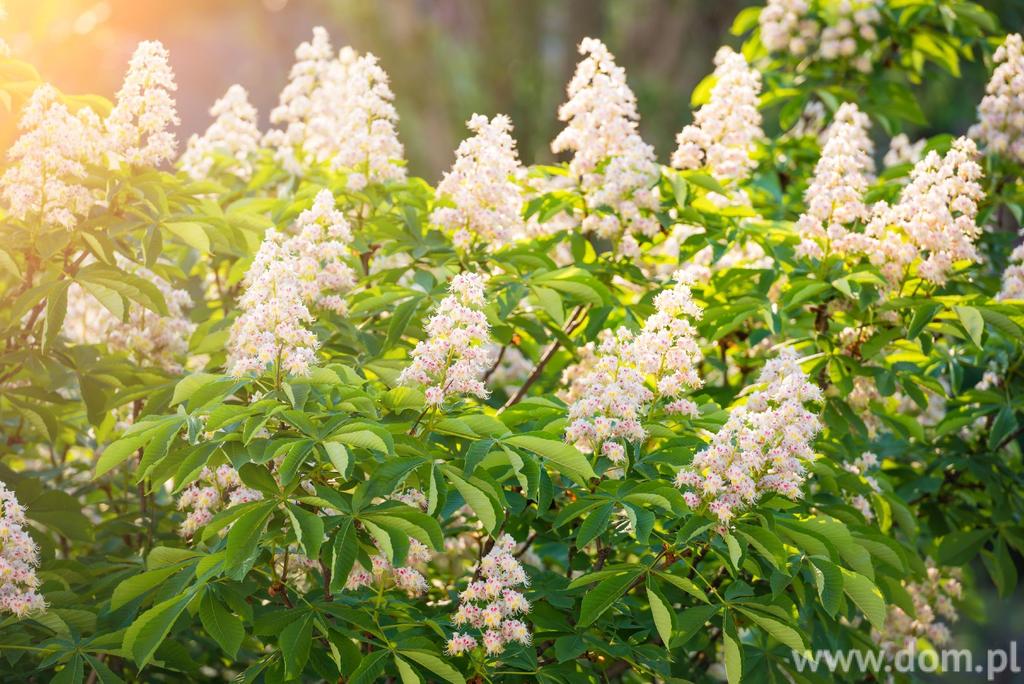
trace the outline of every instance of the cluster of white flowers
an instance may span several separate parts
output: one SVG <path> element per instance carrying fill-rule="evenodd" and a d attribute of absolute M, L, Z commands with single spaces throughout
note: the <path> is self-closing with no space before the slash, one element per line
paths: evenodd
<path fill-rule="evenodd" d="M 188 317 L 187 312 L 194 303 L 187 291 L 173 287 L 170 282 L 148 269 L 118 257 L 118 265 L 123 269 L 151 283 L 159 289 L 169 310 L 166 316 L 160 315 L 136 303 L 129 303 L 126 321 L 114 315 L 80 284 L 72 283 L 67 292 L 67 311 L 62 330 L 68 340 L 77 344 L 105 344 L 110 352 L 128 354 L 137 364 L 158 367 L 172 373 L 181 372 L 181 362 L 188 350 L 189 339 L 196 326 Z"/>
<path fill-rule="evenodd" d="M 881 20 L 881 0 L 840 0 L 812 15 L 809 0 L 769 0 L 759 16 L 761 41 L 770 52 L 787 52 L 797 57 L 809 56 L 813 60 L 852 59 L 852 65 L 861 72 L 868 73 L 872 67 L 870 48 L 878 38 L 877 27 Z"/>
<path fill-rule="evenodd" d="M 864 453 L 851 463 L 845 463 L 843 466 L 847 471 L 864 479 L 875 493 L 882 491 L 876 478 L 867 473 L 878 466 L 878 456 L 870 451 Z M 850 498 L 851 505 L 859 511 L 869 523 L 874 519 L 874 514 L 869 501 L 865 496 L 858 494 Z"/>
<path fill-rule="evenodd" d="M 318 344 L 316 336 L 307 326 L 313 322 L 314 318 L 303 299 L 303 285 L 297 274 L 297 256 L 283 247 L 287 237 L 273 229 L 269 229 L 245 277 L 245 292 L 238 302 L 242 312 L 231 328 L 228 352 L 227 372 L 238 377 L 252 372 L 261 373 L 272 364 L 295 375 L 306 375 L 315 361 L 315 354 Z"/>
<path fill-rule="evenodd" d="M 4 483 L 0 482 L 0 555 L 0 612 L 6 612 L 18 617 L 45 610 L 46 605 L 43 596 L 36 591 L 39 585 L 35 569 L 39 563 L 37 546 L 25 530 L 26 520 L 24 507 L 20 505 L 14 492 L 8 489 Z"/>
<path fill-rule="evenodd" d="M 559 108 L 559 119 L 568 123 L 551 144 L 554 153 L 567 151 L 574 153 L 568 168 L 584 194 L 586 210 L 580 218 L 581 229 L 618 242 L 619 253 L 634 257 L 639 249 L 635 234 L 653 236 L 659 232 L 660 224 L 650 213 L 659 203 L 653 187 L 660 175 L 653 148 L 642 140 L 637 129 L 638 115 L 635 96 L 626 83 L 625 73 L 602 42 L 592 38 L 585 38 L 578 48 L 583 56 L 568 87 L 568 101 Z"/>
<path fill-rule="evenodd" d="M 797 226 L 802 238 L 797 250 L 799 255 L 820 258 L 825 254 L 822 243 L 840 253 L 861 252 L 867 250 L 864 234 L 848 229 L 855 221 L 866 222 L 871 214 L 862 197 L 873 179 L 874 164 L 872 157 L 873 145 L 869 136 L 870 119 L 852 103 L 844 103 L 838 109 L 833 122 L 825 133 L 825 142 L 811 182 L 805 194 L 806 211 L 799 218 Z"/>
<path fill-rule="evenodd" d="M 8 156 L 11 164 L 0 179 L 0 190 L 10 216 L 22 220 L 38 220 L 43 226 L 62 226 L 70 230 L 87 214 L 96 202 L 93 192 L 84 182 L 88 174 L 87 164 L 94 161 L 102 148 L 100 119 L 86 106 L 73 115 L 60 100 L 58 92 L 51 85 L 45 84 L 36 88 L 22 110 L 18 126 L 24 132 L 9 149 Z"/>
<path fill-rule="evenodd" d="M 267 131 L 262 144 L 275 150 L 275 159 L 290 173 L 298 174 L 304 169 L 300 161 L 301 153 L 308 152 L 307 131 L 311 121 L 319 112 L 314 111 L 314 105 L 326 104 L 317 95 L 325 81 L 327 72 L 333 58 L 333 50 L 327 30 L 318 26 L 313 29 L 312 41 L 302 43 L 295 49 L 295 61 L 289 73 L 288 82 L 279 94 L 279 104 L 270 112 L 270 123 L 283 127 Z"/>
<path fill-rule="evenodd" d="M 704 506 L 725 526 L 741 510 L 753 504 L 766 493 L 774 492 L 792 499 L 800 498 L 805 477 L 804 462 L 813 459 L 812 441 L 821 428 L 819 417 L 807 409 L 804 403 L 822 401 L 822 391 L 801 371 L 799 358 L 794 350 L 786 348 L 766 363 L 758 379 L 759 388 L 748 395 L 745 403 L 731 409 L 728 419 L 706 448 L 696 454 L 691 464 L 681 469 L 676 478 L 676 486 L 689 488 L 684 495 L 687 504 L 695 509 Z"/>
<path fill-rule="evenodd" d="M 176 137 L 167 127 L 180 124 L 172 94 L 177 88 L 169 62 L 168 52 L 159 41 L 144 41 L 139 44 L 132 57 L 123 84 L 116 97 L 116 102 L 106 121 L 109 138 L 110 154 L 132 166 L 155 165 L 175 157 Z"/>
<path fill-rule="evenodd" d="M 487 655 L 493 656 L 503 653 L 508 643 L 516 642 L 527 645 L 532 641 L 528 625 L 518 617 L 530 612 L 530 604 L 518 588 L 527 586 L 530 579 L 513 553 L 517 543 L 510 535 L 506 534 L 496 540 L 492 549 L 481 561 L 475 578 L 459 596 L 460 602 L 451 619 L 456 628 L 471 628 L 479 631 L 482 644 Z M 477 638 L 467 632 L 455 632 L 447 644 L 446 651 L 449 655 L 458 656 L 471 651 L 478 646 Z"/>
<path fill-rule="evenodd" d="M 677 272 L 676 284 L 658 294 L 654 301 L 656 311 L 646 320 L 642 329 L 636 334 L 622 327 L 613 334 L 604 335 L 596 354 L 588 354 L 584 365 L 568 376 L 571 385 L 569 394 L 573 399 L 568 415 L 569 424 L 564 437 L 583 451 L 603 454 L 616 466 L 626 461 L 624 442 L 640 442 L 646 435 L 640 421 L 656 400 L 661 398 L 674 399 L 666 408 L 670 412 L 695 415 L 697 405 L 679 395 L 702 384 L 697 370 L 701 357 L 696 330 L 691 321 L 700 318 L 702 310 L 692 297 L 689 278 L 682 272 Z"/>
<path fill-rule="evenodd" d="M 311 41 L 300 44 L 295 53 L 296 60 L 289 74 L 289 81 L 280 94 L 278 106 L 271 111 L 270 123 L 284 127 L 268 131 L 262 142 L 275 150 L 275 158 L 289 172 L 300 175 L 310 164 L 330 161 L 333 168 L 343 168 L 350 172 L 348 184 L 351 189 L 360 190 L 368 183 L 404 179 L 403 149 L 396 132 L 397 113 L 392 103 L 393 97 L 386 74 L 372 54 L 360 55 L 350 47 L 343 47 L 335 58 L 328 33 L 323 27 L 315 27 Z"/>
<path fill-rule="evenodd" d="M 223 464 L 214 471 L 204 467 L 197 480 L 182 492 L 177 502 L 178 510 L 190 509 L 180 527 L 178 532 L 185 537 L 189 537 L 211 520 L 214 514 L 230 506 L 259 500 L 263 498 L 260 492 L 244 486 L 236 470 L 229 464 Z"/>
<path fill-rule="evenodd" d="M 475 135 L 461 142 L 456 152 L 456 159 L 451 171 L 446 173 L 437 188 L 437 196 L 451 201 L 455 206 L 440 206 L 432 212 L 431 220 L 451 233 L 456 247 L 463 250 L 479 245 L 495 250 L 525 234 L 525 226 L 521 215 L 522 201 L 520 188 L 515 179 L 524 173 L 516 151 L 516 144 L 511 134 L 512 122 L 506 115 L 498 115 L 489 120 L 484 115 L 474 114 L 466 124 Z"/>
<path fill-rule="evenodd" d="M 943 620 L 954 622 L 959 618 L 953 601 L 962 598 L 962 587 L 958 568 L 949 569 L 945 574 L 927 558 L 926 563 L 926 579 L 922 582 L 904 582 L 904 586 L 912 600 L 915 616 L 911 616 L 895 605 L 889 607 L 884 627 L 880 630 L 872 629 L 872 638 L 890 657 L 902 650 L 914 650 L 918 639 L 924 637 L 935 647 L 947 645 L 951 639 L 949 627 Z"/>
<path fill-rule="evenodd" d="M 891 283 L 898 284 L 905 278 L 912 263 L 919 259 L 915 273 L 924 280 L 941 285 L 945 282 L 954 262 L 960 260 L 978 261 L 979 256 L 974 242 L 981 232 L 976 223 L 978 203 L 985 196 L 978 181 L 982 175 L 982 168 L 977 162 L 978 152 L 975 144 L 970 138 L 960 137 L 944 157 L 933 151 L 913 167 L 908 185 L 903 189 L 898 203 L 891 207 L 883 202 L 875 204 L 865 232 L 873 241 L 866 250 L 872 262 L 878 265 Z"/>
<path fill-rule="evenodd" d="M 432 555 L 428 547 L 417 540 L 410 538 L 405 566 L 394 567 L 388 560 L 385 555 L 379 552 L 371 557 L 371 570 L 367 571 L 357 562 L 349 573 L 344 588 L 351 591 L 378 583 L 392 582 L 396 588 L 406 592 L 409 597 L 421 596 L 427 592 L 428 584 L 422 572 L 414 566 L 423 566 L 431 560 Z"/>
<path fill-rule="evenodd" d="M 342 296 L 355 286 L 355 273 L 344 259 L 349 253 L 349 246 L 353 238 L 349 225 L 342 212 L 336 208 L 334 197 L 329 190 L 324 189 L 317 194 L 310 209 L 301 212 L 283 245 L 285 249 L 296 256 L 296 274 L 302 286 L 302 295 L 305 302 L 340 315 L 347 314 L 347 304 Z"/>
<path fill-rule="evenodd" d="M 399 384 L 426 386 L 426 400 L 429 406 L 439 406 L 451 395 L 468 394 L 483 398 L 489 395 L 482 377 L 493 362 L 493 354 L 490 348 L 490 326 L 483 311 L 485 278 L 475 273 L 463 272 L 452 278 L 449 289 L 450 294 L 441 301 L 425 326 L 427 338 L 417 343 L 412 353 L 412 362 L 399 374 Z"/>
<path fill-rule="evenodd" d="M 348 308 L 344 296 L 355 284 L 355 274 L 345 260 L 352 237 L 349 226 L 342 213 L 335 208 L 334 198 L 329 190 L 320 190 L 311 208 L 301 212 L 289 234 L 269 229 L 253 262 L 246 274 L 246 291 L 238 303 L 242 313 L 231 329 L 228 372 L 235 375 L 264 371 L 271 363 L 294 375 L 304 375 L 315 361 L 316 337 L 306 326 L 315 320 L 309 307 L 316 307 L 344 315 Z"/>
<path fill-rule="evenodd" d="M 1018 245 L 1011 254 L 1008 266 L 1003 273 L 1002 288 L 998 296 L 1000 300 L 1019 299 L 1024 299 L 1024 245 Z"/>
<path fill-rule="evenodd" d="M 247 90 L 236 84 L 229 87 L 224 96 L 216 101 L 209 111 L 215 119 L 202 136 L 195 134 L 191 136 L 179 161 L 181 168 L 193 178 L 199 180 L 206 179 L 216 164 L 224 163 L 224 171 L 246 181 L 253 172 L 253 159 L 260 147 L 260 133 L 257 123 L 257 110 L 249 103 Z"/>
<path fill-rule="evenodd" d="M 883 165 L 887 168 L 905 164 L 913 164 L 919 161 L 923 157 L 926 140 L 922 138 L 912 143 L 906 134 L 900 133 L 893 137 L 890 142 L 890 146 L 883 159 Z"/>
<path fill-rule="evenodd" d="M 714 72 L 715 84 L 712 88 L 709 101 L 694 114 L 694 123 L 683 128 L 677 137 L 678 148 L 672 156 L 672 166 L 682 169 L 694 169 L 706 166 L 714 176 L 722 180 L 744 180 L 757 164 L 752 157 L 753 146 L 764 136 L 761 126 L 761 115 L 757 108 L 761 85 L 760 73 L 748 65 L 743 55 L 723 46 L 717 52 L 714 61 L 716 67 Z"/>
<path fill-rule="evenodd" d="M 406 175 L 403 159 L 404 149 L 397 136 L 397 113 L 392 102 L 394 98 L 387 75 L 373 54 L 360 55 L 350 48 L 343 48 L 330 71 L 333 87 L 325 88 L 322 95 L 332 102 L 331 106 L 336 110 L 336 122 L 320 121 L 332 127 L 328 131 L 338 142 L 338 150 L 331 162 L 332 168 L 349 170 L 348 187 L 358 192 L 367 184 L 403 180 Z"/>
<path fill-rule="evenodd" d="M 996 50 L 994 57 L 997 65 L 986 88 L 986 93 L 978 107 L 979 122 L 970 129 L 969 135 L 983 144 L 985 150 L 1007 155 L 1018 162 L 1024 162 L 1024 42 L 1020 34 L 1009 34 L 1004 43 Z"/>

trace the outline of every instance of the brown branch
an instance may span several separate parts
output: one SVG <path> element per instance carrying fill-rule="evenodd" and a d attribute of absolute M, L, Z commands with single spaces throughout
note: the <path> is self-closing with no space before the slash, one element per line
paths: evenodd
<path fill-rule="evenodd" d="M 546 366 L 557 352 L 561 345 L 560 340 L 555 339 L 546 351 L 531 374 L 513 397 L 509 399 L 499 412 L 508 408 L 522 400 L 530 388 L 539 378 Z M 580 304 L 574 312 L 568 325 L 564 330 L 567 336 L 576 330 L 585 318 L 585 315 L 580 315 L 585 312 L 585 307 Z"/>

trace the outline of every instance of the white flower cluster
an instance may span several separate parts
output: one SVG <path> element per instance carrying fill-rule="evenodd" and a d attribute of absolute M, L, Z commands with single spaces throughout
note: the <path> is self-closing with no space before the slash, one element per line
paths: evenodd
<path fill-rule="evenodd" d="M 0 612 L 6 612 L 21 617 L 45 610 L 46 605 L 43 596 L 36 591 L 40 583 L 35 570 L 39 563 L 37 546 L 25 530 L 26 520 L 24 507 L 20 505 L 14 492 L 8 489 L 4 483 L 0 482 L 0 546 Z"/>
<path fill-rule="evenodd" d="M 635 235 L 653 236 L 660 231 L 660 224 L 649 212 L 657 207 L 658 200 L 652 188 L 660 175 L 653 148 L 642 140 L 637 129 L 638 115 L 635 96 L 626 83 L 625 73 L 602 42 L 592 38 L 585 38 L 578 48 L 583 56 L 568 86 L 568 101 L 559 108 L 559 119 L 568 123 L 551 144 L 553 153 L 568 151 L 574 155 L 569 165 L 570 174 L 578 180 L 587 206 L 580 224 L 583 231 L 619 241 L 618 249 L 623 255 L 634 256 L 639 250 Z"/>
<path fill-rule="evenodd" d="M 701 357 L 696 331 L 691 321 L 700 318 L 703 310 L 693 301 L 688 278 L 679 271 L 674 286 L 658 294 L 654 301 L 656 311 L 646 321 L 638 334 L 621 327 L 614 335 L 605 335 L 596 355 L 588 355 L 574 377 L 568 376 L 574 400 L 569 409 L 565 439 L 584 451 L 604 454 L 615 466 L 624 463 L 626 458 L 623 442 L 640 442 L 646 437 L 641 420 L 658 398 L 675 399 L 666 407 L 671 413 L 696 414 L 696 404 L 679 396 L 685 391 L 702 385 L 697 370 Z"/>
<path fill-rule="evenodd" d="M 474 114 L 466 125 L 475 135 L 461 142 L 456 152 L 456 159 L 451 171 L 446 173 L 437 188 L 437 196 L 448 200 L 455 206 L 440 206 L 432 212 L 431 220 L 452 234 L 456 248 L 463 250 L 482 245 L 490 249 L 497 249 L 525 234 L 525 225 L 521 214 L 522 202 L 520 187 L 515 180 L 524 170 L 517 156 L 515 139 L 511 136 L 512 122 L 506 115 L 498 115 L 489 120 L 484 115 Z"/>
<path fill-rule="evenodd" d="M 865 233 L 873 240 L 867 251 L 872 262 L 879 266 L 889 281 L 895 285 L 905 279 L 912 264 L 917 260 L 916 275 L 934 284 L 944 284 L 955 260 L 979 261 L 975 242 L 981 231 L 976 223 L 978 203 L 985 196 L 978 181 L 982 175 L 982 168 L 977 162 L 978 152 L 975 144 L 970 138 L 962 137 L 955 141 L 944 157 L 933 151 L 915 165 L 897 204 L 891 207 L 882 202 L 875 204 Z"/>
<path fill-rule="evenodd" d="M 757 381 L 760 388 L 748 394 L 745 403 L 731 409 L 727 420 L 708 446 L 696 454 L 691 464 L 681 469 L 676 478 L 676 486 L 689 488 L 684 495 L 687 504 L 695 509 L 704 506 L 726 526 L 740 511 L 752 505 L 763 495 L 774 492 L 792 499 L 800 498 L 805 477 L 804 462 L 813 459 L 812 441 L 822 426 L 817 415 L 807 410 L 804 403 L 822 401 L 822 391 L 801 371 L 799 358 L 794 350 L 786 348 L 766 363 Z"/>
<path fill-rule="evenodd" d="M 302 43 L 295 51 L 296 60 L 289 75 L 289 81 L 280 94 L 279 105 L 271 111 L 270 122 L 284 127 L 269 131 L 264 137 L 263 144 L 275 149 L 275 159 L 291 173 L 299 174 L 307 170 L 310 164 L 330 161 L 333 168 L 344 168 L 350 172 L 349 187 L 358 191 L 368 183 L 404 179 L 403 150 L 395 128 L 397 117 L 387 75 L 372 54 L 359 55 L 350 47 L 342 48 L 335 58 L 328 33 L 323 27 L 315 27 L 312 41 Z"/>
<path fill-rule="evenodd" d="M 978 107 L 979 122 L 970 129 L 969 135 L 983 144 L 984 150 L 1007 155 L 1018 162 L 1024 162 L 1024 42 L 1020 34 L 1009 34 L 1004 43 L 996 50 L 994 58 L 997 65 L 986 88 L 986 93 Z"/>
<path fill-rule="evenodd" d="M 175 157 L 176 137 L 167 127 L 180 124 L 172 94 L 177 88 L 169 62 L 168 52 L 159 41 L 144 41 L 139 44 L 132 57 L 123 84 L 116 97 L 116 102 L 106 121 L 109 138 L 110 154 L 132 166 L 155 165 Z"/>
<path fill-rule="evenodd" d="M 400 373 L 398 384 L 426 386 L 426 400 L 429 406 L 439 406 L 450 396 L 467 393 L 484 399 L 489 395 L 482 377 L 493 362 L 493 354 L 488 345 L 490 341 L 490 326 L 483 311 L 485 278 L 475 273 L 463 272 L 452 278 L 449 289 L 450 294 L 441 301 L 425 326 L 426 339 L 418 342 L 412 353 L 412 362 Z"/>
<path fill-rule="evenodd" d="M 405 592 L 410 597 L 421 596 L 427 592 L 429 587 L 423 573 L 414 566 L 423 566 L 431 560 L 432 555 L 428 547 L 415 539 L 409 539 L 409 547 L 406 558 L 406 565 L 394 567 L 381 552 L 371 557 L 371 571 L 367 571 L 357 562 L 351 570 L 344 587 L 347 590 L 354 591 L 365 586 L 371 586 L 375 583 L 385 583 L 390 580 L 395 587 Z"/>
<path fill-rule="evenodd" d="M 333 50 L 327 30 L 318 26 L 313 29 L 312 41 L 302 43 L 295 49 L 295 61 L 289 73 L 288 82 L 279 94 L 279 103 L 270 113 L 270 123 L 283 127 L 267 131 L 262 144 L 275 150 L 275 158 L 289 173 L 298 174 L 304 169 L 300 161 L 301 152 L 308 151 L 307 130 L 311 121 L 318 113 L 314 111 L 314 99 L 324 83 L 329 66 L 333 58 Z M 325 104 L 317 98 L 317 105 Z"/>
<path fill-rule="evenodd" d="M 1020 299 L 1024 299 L 1024 245 L 1018 245 L 1011 254 L 1009 261 L 1009 265 L 1003 273 L 1002 288 L 998 296 L 999 300 Z"/>
<path fill-rule="evenodd" d="M 373 54 L 360 55 L 350 48 L 343 48 L 336 63 L 332 67 L 334 88 L 325 88 L 324 94 L 329 96 L 336 111 L 337 121 L 329 123 L 339 147 L 331 162 L 333 169 L 349 170 L 348 187 L 357 192 L 367 184 L 403 180 L 406 176 L 403 145 L 398 140 L 396 127 L 398 116 L 393 104 L 394 96 L 390 88 L 388 76 Z"/>
<path fill-rule="evenodd" d="M 452 623 L 458 628 L 472 628 L 480 632 L 480 638 L 487 656 L 501 655 L 509 643 L 516 642 L 527 645 L 532 641 L 528 625 L 518 617 L 530 612 L 530 604 L 518 588 L 529 585 L 529 578 L 520 563 L 513 554 L 517 542 L 509 535 L 505 534 L 496 540 L 492 549 L 481 561 L 476 575 L 481 578 L 473 581 L 459 595 L 460 603 L 452 618 Z M 447 644 L 446 653 L 457 657 L 478 647 L 478 640 L 468 632 L 455 632 Z"/>
<path fill-rule="evenodd" d="M 872 452 L 863 452 L 861 456 L 850 463 L 843 464 L 844 469 L 853 474 L 862 477 L 875 493 L 880 492 L 881 488 L 876 478 L 867 473 L 878 466 L 878 456 Z M 850 501 L 851 505 L 859 511 L 869 523 L 874 519 L 874 514 L 869 501 L 864 495 L 856 494 Z"/>
<path fill-rule="evenodd" d="M 714 72 L 715 84 L 712 88 L 709 101 L 694 114 L 694 123 L 683 128 L 676 138 L 678 147 L 672 157 L 672 166 L 682 169 L 694 169 L 706 166 L 714 176 L 721 180 L 741 180 L 746 179 L 757 164 L 751 156 L 755 144 L 764 137 L 761 127 L 761 115 L 757 108 L 761 85 L 760 73 L 748 65 L 743 55 L 723 46 L 717 52 L 714 61 L 716 67 Z"/>
<path fill-rule="evenodd" d="M 881 22 L 881 0 L 840 0 L 820 9 L 816 14 L 812 14 L 809 0 L 769 0 L 759 16 L 759 22 L 761 41 L 770 52 L 787 52 L 797 57 L 809 56 L 813 60 L 832 60 L 853 58 L 852 65 L 861 72 L 869 72 L 872 67 L 870 47 L 878 38 L 876 26 Z"/>
<path fill-rule="evenodd" d="M 893 137 L 890 142 L 890 146 L 883 159 L 883 165 L 888 168 L 904 164 L 913 164 L 919 161 L 923 157 L 926 140 L 922 138 L 912 143 L 906 134 L 900 133 Z"/>
<path fill-rule="evenodd" d="M 940 618 L 953 622 L 957 621 L 958 613 L 953 602 L 963 597 L 959 569 L 950 569 L 946 575 L 928 559 L 926 563 L 926 579 L 922 582 L 904 582 L 904 586 L 913 601 L 915 615 L 911 617 L 897 606 L 890 605 L 883 630 L 872 629 L 872 638 L 890 657 L 900 650 L 915 649 L 918 638 L 925 638 L 934 646 L 944 646 L 952 640 L 949 628 Z"/>
<path fill-rule="evenodd" d="M 224 96 L 216 101 L 209 111 L 215 119 L 202 136 L 193 133 L 188 142 L 186 150 L 179 160 L 180 167 L 191 177 L 197 180 L 207 179 L 215 165 L 223 163 L 224 171 L 246 181 L 253 173 L 253 157 L 258 153 L 261 135 L 257 123 L 257 110 L 249 103 L 247 90 L 240 85 L 236 84 L 229 87 Z"/>
<path fill-rule="evenodd" d="M 869 136 L 870 119 L 852 103 L 843 103 L 837 111 L 834 120 L 825 133 L 825 142 L 811 182 L 805 193 L 806 210 L 799 218 L 797 226 L 802 238 L 797 250 L 798 255 L 820 258 L 825 254 L 822 243 L 841 254 L 866 250 L 864 234 L 849 230 L 850 223 L 867 221 L 871 212 L 862 197 L 872 181 L 874 166 L 872 157 L 873 145 Z"/>
<path fill-rule="evenodd" d="M 96 202 L 93 192 L 84 182 L 88 174 L 87 165 L 95 160 L 102 148 L 100 119 L 86 106 L 73 115 L 60 100 L 58 92 L 51 85 L 45 84 L 36 88 L 22 110 L 18 126 L 24 132 L 9 149 L 8 156 L 11 164 L 0 179 L 0 190 L 10 216 L 22 220 L 38 220 L 43 226 L 61 226 L 70 230 L 76 226 Z"/>
<path fill-rule="evenodd" d="M 344 260 L 352 237 L 349 226 L 341 212 L 336 209 L 333 196 L 329 190 L 320 190 L 311 208 L 300 213 L 290 234 L 269 229 L 257 254 L 245 277 L 246 291 L 238 303 L 242 313 L 232 327 L 229 345 L 228 372 L 236 376 L 262 371 L 273 364 L 293 375 L 305 375 L 315 360 L 316 337 L 306 326 L 316 320 L 308 307 L 313 306 L 344 315 L 348 307 L 343 297 L 355 284 L 355 274 Z"/>
<path fill-rule="evenodd" d="M 72 283 L 67 292 L 67 311 L 62 329 L 65 337 L 74 344 L 106 344 L 108 350 L 115 353 L 126 353 L 137 364 L 158 367 L 170 373 L 178 373 L 182 370 L 181 361 L 188 351 L 189 339 L 196 327 L 189 319 L 187 313 L 194 301 L 186 290 L 174 288 L 170 282 L 146 268 L 119 257 L 118 265 L 123 269 L 148 281 L 159 289 L 167 306 L 168 314 L 164 317 L 136 303 L 129 303 L 127 320 L 114 315 L 80 284 Z"/>
<path fill-rule="evenodd" d="M 236 470 L 229 464 L 223 464 L 214 471 L 204 467 L 197 480 L 182 492 L 177 502 L 178 510 L 190 509 L 180 527 L 178 532 L 185 537 L 189 537 L 211 520 L 214 514 L 225 508 L 263 499 L 260 492 L 244 486 Z"/>

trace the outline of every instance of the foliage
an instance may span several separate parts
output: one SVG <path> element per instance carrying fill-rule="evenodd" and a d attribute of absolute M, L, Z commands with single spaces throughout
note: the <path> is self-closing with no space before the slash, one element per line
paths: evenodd
<path fill-rule="evenodd" d="M 543 167 L 519 165 L 509 144 L 464 146 L 479 156 L 455 168 L 501 189 L 503 225 L 469 239 L 433 218 L 459 200 L 468 229 L 495 201 L 484 186 L 445 196 L 402 170 L 376 62 L 303 53 L 306 66 L 328 81 L 362 72 L 374 97 L 341 114 L 310 92 L 312 118 L 281 148 L 196 146 L 214 160 L 185 170 L 154 167 L 107 150 L 67 176 L 95 199 L 86 214 L 55 223 L 42 211 L 20 211 L 6 194 L 0 261 L 0 409 L 6 446 L 0 477 L 26 511 L 26 528 L 40 546 L 39 586 L 48 610 L 0 619 L 4 681 L 183 681 L 238 676 L 245 681 L 637 681 L 699 681 L 721 662 L 728 681 L 816 680 L 794 667 L 793 650 L 876 647 L 885 640 L 940 647 L 945 626 L 922 615 L 940 596 L 961 600 L 954 576 L 985 570 L 1004 597 L 1013 593 L 1023 551 L 1024 304 L 1001 294 L 1013 234 L 1000 229 L 1024 204 L 1018 161 L 986 150 L 976 208 L 954 203 L 949 224 L 980 226 L 976 259 L 956 257 L 942 279 L 917 269 L 944 245 L 923 246 L 896 278 L 869 250 L 806 250 L 801 224 L 830 122 L 843 103 L 857 103 L 886 134 L 925 120 L 914 87 L 935 67 L 958 76 L 961 60 L 989 59 L 1004 38 L 991 14 L 971 2 L 883 3 L 855 58 L 765 49 L 758 7 L 742 12 L 734 26 L 747 61 L 760 71 L 760 109 L 777 134 L 743 141 L 746 174 L 655 166 L 635 129 L 635 101 L 605 62 L 618 102 L 574 93 L 561 118 L 574 130 L 623 136 L 602 142 L 612 156 Z M 924 172 L 902 162 L 867 180 L 863 214 L 838 222 L 855 235 L 873 239 L 871 220 L 918 249 L 921 237 L 906 215 Z M 457 610 L 473 610 L 489 582 L 528 634 L 466 629 Z M 24 103 L 39 81 L 32 67 L 5 57 L 3 104 Z M 712 500 L 717 449 L 735 451 L 721 473 L 731 485 L 756 487 L 756 495 Z M 104 117 L 111 107 L 99 98 L 63 98 L 65 121 L 88 104 Z M 363 162 L 339 166 L 337 148 L 363 136 Z M 271 344 L 254 373 L 231 375 L 235 360 Z M 315 363 L 285 366 L 288 345 L 308 347 L 314 336 Z M 711 78 L 695 90 L 695 107 L 729 94 Z M 937 135 L 923 150 L 955 154 L 971 146 Z M 330 139 L 335 116 L 368 135 Z M 811 3 L 815 22 L 835 27 L 829 3 Z M 520 216 L 507 220 L 509 179 L 520 196 Z M 478 636 L 478 648 L 452 647 L 455 632 Z M 505 135 L 506 120 L 473 129 Z M 865 210 L 884 199 L 896 217 Z M 583 133 L 566 148 L 577 152 L 593 141 Z M 188 335 L 187 352 L 163 340 Z M 295 70 L 289 96 L 308 83 Z"/>

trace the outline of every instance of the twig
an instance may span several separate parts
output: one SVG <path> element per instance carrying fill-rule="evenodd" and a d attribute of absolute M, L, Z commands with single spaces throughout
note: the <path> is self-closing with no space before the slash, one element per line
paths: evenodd
<path fill-rule="evenodd" d="M 508 408 L 522 400 L 532 385 L 538 380 L 544 369 L 561 346 L 560 340 L 555 339 L 546 351 L 531 374 L 526 380 L 513 397 L 509 399 L 499 412 Z M 566 335 L 570 334 L 575 331 L 586 317 L 579 315 L 585 311 L 585 307 L 581 305 L 574 312 L 568 325 L 564 330 Z"/>

